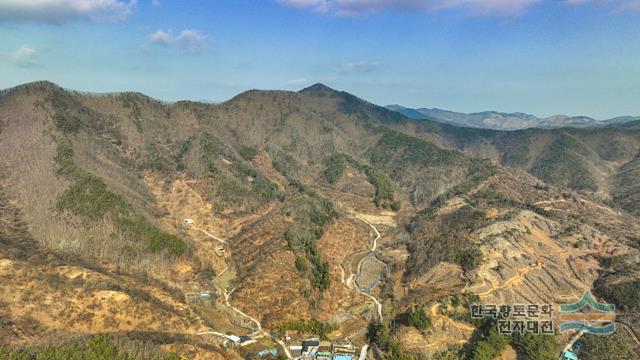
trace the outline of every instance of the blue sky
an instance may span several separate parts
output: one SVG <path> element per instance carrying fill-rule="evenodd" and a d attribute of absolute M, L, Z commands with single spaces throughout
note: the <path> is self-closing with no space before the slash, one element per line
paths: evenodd
<path fill-rule="evenodd" d="M 223 101 L 249 88 L 298 90 L 318 81 L 382 105 L 396 103 L 413 107 L 436 107 L 467 112 L 489 110 L 529 112 L 542 117 L 555 114 L 584 115 L 605 118 L 622 115 L 640 115 L 640 0 L 231 0 L 225 1 L 155 0 L 0 0 L 0 88 L 44 78 L 71 89 L 102 92 L 134 90 L 165 100 L 185 99 Z"/>

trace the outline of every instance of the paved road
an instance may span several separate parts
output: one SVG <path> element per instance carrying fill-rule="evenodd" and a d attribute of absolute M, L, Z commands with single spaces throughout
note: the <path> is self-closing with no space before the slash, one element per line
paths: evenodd
<path fill-rule="evenodd" d="M 565 353 L 571 349 L 574 345 L 586 332 L 586 330 L 582 329 L 575 335 L 565 347 L 560 355 L 560 360 L 562 360 L 564 353 Z"/>

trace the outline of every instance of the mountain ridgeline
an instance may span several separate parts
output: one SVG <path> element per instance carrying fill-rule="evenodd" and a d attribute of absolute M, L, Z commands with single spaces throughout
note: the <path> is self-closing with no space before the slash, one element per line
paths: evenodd
<path fill-rule="evenodd" d="M 551 128 L 574 127 L 579 128 L 600 127 L 612 125 L 617 125 L 640 120 L 640 117 L 634 116 L 622 116 L 604 120 L 597 120 L 593 118 L 585 116 L 576 116 L 556 115 L 545 118 L 541 118 L 525 113 L 508 113 L 492 111 L 487 111 L 467 114 L 434 108 L 424 108 L 416 109 L 408 108 L 398 105 L 387 105 L 387 109 L 398 112 L 412 119 L 423 120 L 430 120 L 442 123 L 459 126 L 500 130 L 517 130 L 531 128 Z"/>
<path fill-rule="evenodd" d="M 602 127 L 502 131 L 464 127 L 409 117 L 320 84 L 295 92 L 250 90 L 218 105 L 187 101 L 164 103 L 138 93 L 90 94 L 67 90 L 48 82 L 35 82 L 2 91 L 0 104 L 0 278 L 12 283 L 12 293 L 0 288 L 0 322 L 0 354 L 32 352 L 25 344 L 36 344 L 32 354 L 54 347 L 65 352 L 84 340 L 89 352 L 96 346 L 118 354 L 129 348 L 131 339 L 143 338 L 151 356 L 230 359 L 250 356 L 242 350 L 222 347 L 222 340 L 205 340 L 197 334 L 258 333 L 294 328 L 303 333 L 307 328 L 322 329 L 322 337 L 341 336 L 372 344 L 372 355 L 382 359 L 385 354 L 474 354 L 485 334 L 479 325 L 474 336 L 464 331 L 477 325 L 458 322 L 459 333 L 425 332 L 432 322 L 464 321 L 465 314 L 436 315 L 439 307 L 495 296 L 508 300 L 555 298 L 560 291 L 574 295 L 592 287 L 608 300 L 628 303 L 638 278 L 636 268 L 640 206 L 638 195 L 640 168 L 640 129 L 634 121 Z M 109 337 L 75 339 L 74 334 L 92 335 L 110 333 Z M 629 310 L 628 323 L 637 328 L 639 319 Z M 447 348 L 464 340 L 469 348 Z M 532 280 L 522 281 L 528 272 L 536 273 Z M 442 346 L 431 346 L 430 335 Z"/>

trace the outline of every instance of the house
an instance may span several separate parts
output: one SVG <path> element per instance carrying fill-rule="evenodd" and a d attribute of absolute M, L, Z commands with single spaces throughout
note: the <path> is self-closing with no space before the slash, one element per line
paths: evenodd
<path fill-rule="evenodd" d="M 187 218 L 188 219 L 184 219 L 183 222 L 184 225 L 192 225 L 194 224 L 194 220 Z"/>
<path fill-rule="evenodd" d="M 356 348 L 350 341 L 344 340 L 342 341 L 336 341 L 333 345 L 333 349 L 334 359 L 354 359 L 357 352 Z M 348 358 L 340 358 L 335 356 L 348 356 Z"/>
<path fill-rule="evenodd" d="M 319 340 L 314 338 L 315 339 L 309 339 L 302 342 L 302 357 L 315 357 L 315 356 L 319 349 L 320 344 Z"/>
<path fill-rule="evenodd" d="M 349 355 L 335 355 L 333 358 L 333 360 L 353 360 L 353 356 Z"/>
<path fill-rule="evenodd" d="M 234 344 L 240 344 L 241 340 L 240 337 L 233 335 L 228 335 L 227 338 Z"/>
<path fill-rule="evenodd" d="M 257 341 L 249 336 L 244 335 L 239 337 L 240 342 L 240 346 L 244 346 L 252 344 L 257 342 Z"/>
<path fill-rule="evenodd" d="M 316 355 L 316 360 L 331 360 L 332 358 L 332 343 L 327 341 L 322 341 L 318 343 Z"/>
<path fill-rule="evenodd" d="M 577 355 L 573 352 L 569 350 L 569 351 L 564 352 L 563 355 L 562 359 L 565 360 L 579 360 Z"/>
<path fill-rule="evenodd" d="M 274 348 L 275 349 L 265 349 L 259 352 L 258 351 L 258 356 L 263 357 L 268 355 L 277 356 L 278 351 Z"/>

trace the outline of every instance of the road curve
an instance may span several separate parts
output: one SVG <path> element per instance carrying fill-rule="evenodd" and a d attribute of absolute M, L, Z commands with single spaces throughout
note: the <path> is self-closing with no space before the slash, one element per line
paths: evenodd
<path fill-rule="evenodd" d="M 381 236 L 379 232 L 375 226 L 366 220 L 359 216 L 355 217 L 370 226 L 375 232 L 376 236 L 371 245 L 370 254 L 374 254 L 377 248 L 377 242 Z M 361 294 L 371 299 L 375 303 L 380 322 L 383 318 L 382 313 L 382 305 L 376 298 L 369 294 L 362 291 L 356 283 L 355 289 Z M 369 256 L 367 255 L 360 260 L 357 266 L 358 272 L 359 274 L 363 261 Z M 353 273 L 349 279 L 349 281 L 353 277 Z"/>
<path fill-rule="evenodd" d="M 251 335 L 253 338 L 257 337 L 266 336 L 270 338 L 281 346 L 288 359 L 293 359 L 291 352 L 283 341 L 276 338 L 263 329 L 261 323 L 256 319 L 248 315 L 239 309 L 230 304 L 229 299 L 231 294 L 234 292 L 235 288 L 228 292 L 226 289 L 221 290 L 216 286 L 214 285 L 219 294 L 224 296 L 225 305 L 240 315 L 250 320 L 257 325 L 257 329 Z M 203 232 L 204 234 L 213 239 L 224 244 L 228 244 L 228 242 L 211 234 L 204 230 L 193 226 L 192 229 Z M 213 331 L 198 332 L 197 335 L 213 335 L 229 339 L 228 335 Z M 218 279 L 229 269 L 228 263 L 225 268 L 214 280 L 214 281 Z"/>

